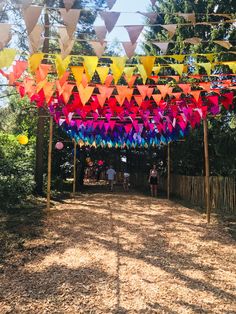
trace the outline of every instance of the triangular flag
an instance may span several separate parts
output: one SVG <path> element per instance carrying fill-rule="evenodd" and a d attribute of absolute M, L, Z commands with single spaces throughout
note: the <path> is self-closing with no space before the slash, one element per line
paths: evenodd
<path fill-rule="evenodd" d="M 177 24 L 170 24 L 168 25 L 159 25 L 162 27 L 167 30 L 170 38 L 171 39 L 175 34 L 177 26 Z"/>
<path fill-rule="evenodd" d="M 108 6 L 110 10 L 111 10 L 114 5 L 116 2 L 116 0 L 106 0 Z"/>
<path fill-rule="evenodd" d="M 189 93 L 194 97 L 196 101 L 198 101 L 200 96 L 201 90 L 198 90 L 194 91 L 190 91 Z"/>
<path fill-rule="evenodd" d="M 185 60 L 185 55 L 180 55 L 182 54 L 178 55 L 171 55 L 171 58 L 173 58 L 179 62 L 183 62 L 184 58 Z"/>
<path fill-rule="evenodd" d="M 83 76 L 84 71 L 84 67 L 82 66 L 72 66 L 70 67 L 73 75 L 76 81 L 77 86 L 79 86 L 81 84 Z"/>
<path fill-rule="evenodd" d="M 65 9 L 60 8 L 59 11 L 60 13 L 64 23 L 65 23 L 67 31 L 69 38 L 72 38 L 74 33 L 76 29 L 77 23 L 79 19 L 81 11 L 82 10 L 76 9 L 71 9 L 68 11 Z"/>
<path fill-rule="evenodd" d="M 177 15 L 182 17 L 187 21 L 189 21 L 193 23 L 194 25 L 196 22 L 196 18 L 195 13 L 178 13 Z"/>
<path fill-rule="evenodd" d="M 172 88 L 167 85 L 157 85 L 158 90 L 160 91 L 163 98 L 164 99 L 167 94 L 170 93 L 171 93 L 172 89 Z"/>
<path fill-rule="evenodd" d="M 131 43 L 134 44 L 135 44 L 142 31 L 144 27 L 144 25 L 133 25 L 129 26 L 125 26 L 126 29 L 129 35 Z"/>
<path fill-rule="evenodd" d="M 178 84 L 178 86 L 182 89 L 184 94 L 187 94 L 191 92 L 191 84 Z"/>
<path fill-rule="evenodd" d="M 157 74 L 159 73 L 161 69 L 161 65 L 159 63 L 158 65 L 153 67 L 153 73 L 154 71 L 155 75 L 159 75 Z"/>
<path fill-rule="evenodd" d="M 230 62 L 222 62 L 222 64 L 229 66 L 229 68 L 234 72 L 232 73 L 236 73 L 236 62 L 234 61 Z"/>
<path fill-rule="evenodd" d="M 213 42 L 227 49 L 229 49 L 233 46 L 232 45 L 229 41 L 221 40 L 214 40 Z"/>
<path fill-rule="evenodd" d="M 212 74 L 211 73 L 211 69 L 212 67 L 211 63 L 197 63 L 198 66 L 204 67 L 205 70 L 208 75 Z"/>
<path fill-rule="evenodd" d="M 110 68 L 108 67 L 97 67 L 96 69 L 96 73 L 97 72 L 99 77 L 102 84 L 104 84 L 109 72 Z"/>
<path fill-rule="evenodd" d="M 32 5 L 24 9 L 23 10 L 23 15 L 27 30 L 28 34 L 30 34 L 33 30 L 35 26 L 37 23 L 42 11 L 43 7 L 44 6 L 34 6 Z"/>
<path fill-rule="evenodd" d="M 62 26 L 64 27 L 58 27 L 59 34 L 60 36 L 59 43 L 61 51 L 61 54 L 63 59 L 68 55 L 69 55 L 73 47 L 75 40 L 71 39 L 68 34 L 66 27 Z"/>
<path fill-rule="evenodd" d="M 100 58 L 103 54 L 106 47 L 106 43 L 104 42 L 102 45 L 100 42 L 94 41 L 88 41 L 88 42 L 93 49 L 96 55 L 96 56 Z"/>
<path fill-rule="evenodd" d="M 142 12 L 138 11 L 137 13 L 138 13 L 146 17 L 150 20 L 150 23 L 155 23 L 157 18 L 158 14 L 154 12 Z"/>
<path fill-rule="evenodd" d="M 71 9 L 75 1 L 76 0 L 63 0 L 64 4 L 65 7 L 67 11 Z"/>
<path fill-rule="evenodd" d="M 56 69 L 58 74 L 58 77 L 61 78 L 66 71 L 67 68 L 70 62 L 70 56 L 67 56 L 63 61 L 60 55 L 56 55 L 55 60 Z"/>
<path fill-rule="evenodd" d="M 0 49 L 3 49 L 8 43 L 11 39 L 12 35 L 11 37 L 11 24 L 1 23 L 0 24 L 1 33 L 0 40 Z"/>
<path fill-rule="evenodd" d="M 143 100 L 146 98 L 149 87 L 148 85 L 137 85 L 137 88 L 139 92 L 142 97 Z"/>
<path fill-rule="evenodd" d="M 106 95 L 102 94 L 103 95 L 98 94 L 97 97 L 99 103 L 101 107 L 103 107 L 106 101 Z"/>
<path fill-rule="evenodd" d="M 94 87 L 88 86 L 84 88 L 82 84 L 81 84 L 78 86 L 78 90 L 82 104 L 85 105 L 89 100 L 92 95 L 93 91 L 94 91 Z"/>
<path fill-rule="evenodd" d="M 42 53 L 36 53 L 32 55 L 31 55 L 28 60 L 30 70 L 34 73 L 38 68 L 40 64 L 44 57 L 44 54 Z"/>
<path fill-rule="evenodd" d="M 139 107 L 141 106 L 143 101 L 143 97 L 139 95 L 134 95 L 135 102 L 137 103 Z"/>
<path fill-rule="evenodd" d="M 85 56 L 83 57 L 84 61 L 83 64 L 85 68 L 85 71 L 89 82 L 91 80 L 94 74 L 98 64 L 98 57 L 96 56 Z"/>
<path fill-rule="evenodd" d="M 5 50 L 0 51 L 0 68 L 7 67 L 11 66 L 15 58 L 16 54 L 16 50 L 14 49 L 8 48 L 3 49 Z"/>
<path fill-rule="evenodd" d="M 133 44 L 129 42 L 122 42 L 123 47 L 128 58 L 134 57 L 133 56 L 135 51 L 137 47 L 137 43 Z"/>
<path fill-rule="evenodd" d="M 175 70 L 181 77 L 184 69 L 184 64 L 169 64 L 169 66 Z"/>
<path fill-rule="evenodd" d="M 202 41 L 202 39 L 197 37 L 191 37 L 193 38 L 188 38 L 183 41 L 185 43 L 192 44 L 196 45 L 194 44 L 200 44 Z"/>
<path fill-rule="evenodd" d="M 144 67 L 145 71 L 146 71 L 147 77 L 150 77 L 152 73 L 152 70 L 154 66 L 156 58 L 155 56 L 145 56 L 143 57 L 139 57 L 139 59 Z"/>
<path fill-rule="evenodd" d="M 169 42 L 153 42 L 153 44 L 159 48 L 162 52 L 163 54 L 167 54 L 166 53 L 168 49 Z"/>
<path fill-rule="evenodd" d="M 125 57 L 110 57 L 111 61 L 113 62 L 110 67 L 112 71 L 114 77 L 115 83 L 116 84 L 122 75 L 124 70 L 127 58 Z"/>
<path fill-rule="evenodd" d="M 215 57 L 215 54 L 211 54 L 213 53 L 209 54 L 199 54 L 204 56 L 212 63 Z"/>
<path fill-rule="evenodd" d="M 36 72 L 36 81 L 39 82 L 45 80 L 48 74 L 51 69 L 51 65 L 49 64 L 40 64 L 37 71 Z"/>
<path fill-rule="evenodd" d="M 125 78 L 127 78 L 127 82 L 130 81 L 133 76 L 134 71 L 135 69 L 135 67 L 126 67 L 124 68 Z"/>
<path fill-rule="evenodd" d="M 43 85 L 43 90 L 45 97 L 47 103 L 49 103 L 50 100 L 53 95 L 54 91 L 54 82 L 46 82 L 44 86 Z"/>
<path fill-rule="evenodd" d="M 108 12 L 102 11 L 103 12 L 99 12 L 99 13 L 101 17 L 104 21 L 107 31 L 110 33 L 113 29 L 120 15 L 120 12 L 110 12 L 112 11 Z"/>
<path fill-rule="evenodd" d="M 94 26 L 94 28 L 96 35 L 100 42 L 101 43 L 103 44 L 107 33 L 107 30 L 105 26 Z"/>
<path fill-rule="evenodd" d="M 150 0 L 152 5 L 154 6 L 157 0 Z"/>
<path fill-rule="evenodd" d="M 44 26 L 40 24 L 37 24 L 29 35 L 30 49 L 32 53 L 35 53 L 39 51 L 39 49 L 43 42 L 42 34 L 44 30 Z"/>
<path fill-rule="evenodd" d="M 63 92 L 62 94 L 65 104 L 67 104 L 69 100 L 72 93 L 72 91 L 74 87 L 74 85 L 72 84 L 70 84 L 66 82 L 63 86 Z"/>
<path fill-rule="evenodd" d="M 145 84 L 147 80 L 148 76 L 147 78 L 147 74 L 146 71 L 143 65 L 141 64 L 139 64 L 137 65 L 139 73 L 143 81 L 143 84 Z"/>

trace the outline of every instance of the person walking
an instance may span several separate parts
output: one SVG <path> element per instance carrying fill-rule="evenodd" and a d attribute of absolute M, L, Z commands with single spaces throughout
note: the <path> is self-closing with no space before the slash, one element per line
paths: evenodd
<path fill-rule="evenodd" d="M 125 170 L 123 177 L 124 175 L 123 187 L 125 192 L 128 192 L 129 190 L 129 182 L 130 174 L 126 171 Z"/>
<path fill-rule="evenodd" d="M 151 196 L 153 197 L 157 197 L 157 190 L 158 178 L 158 174 L 156 165 L 153 165 L 152 169 L 150 171 L 149 177 L 149 181 L 151 192 Z"/>
<path fill-rule="evenodd" d="M 112 192 L 114 188 L 114 184 L 116 173 L 117 172 L 113 169 L 112 164 L 107 171 L 108 172 L 106 172 L 110 188 L 110 189 Z"/>

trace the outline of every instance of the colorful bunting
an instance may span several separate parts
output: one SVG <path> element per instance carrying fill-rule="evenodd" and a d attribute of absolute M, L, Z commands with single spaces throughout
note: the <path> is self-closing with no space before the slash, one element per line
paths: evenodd
<path fill-rule="evenodd" d="M 76 29 L 77 23 L 79 19 L 81 11 L 82 10 L 76 9 L 70 9 L 68 12 L 67 9 L 61 9 L 59 10 L 64 23 L 65 23 L 67 31 L 69 38 L 72 38 L 74 33 Z"/>
<path fill-rule="evenodd" d="M 28 34 L 32 34 L 31 33 L 36 25 L 41 14 L 43 7 L 41 6 L 35 6 L 31 5 L 26 8 L 23 8 L 23 15 L 26 26 L 27 32 Z"/>
<path fill-rule="evenodd" d="M 104 21 L 106 28 L 109 33 L 113 30 L 114 27 L 117 22 L 120 15 L 120 12 L 110 12 L 112 11 L 108 12 L 103 11 L 99 12 L 99 13 L 101 17 Z"/>
<path fill-rule="evenodd" d="M 112 63 L 110 67 L 112 71 L 114 77 L 115 83 L 116 84 L 122 75 L 125 67 L 125 65 L 127 58 L 125 57 L 111 57 L 111 59 Z"/>
<path fill-rule="evenodd" d="M 135 44 L 142 31 L 144 27 L 143 25 L 134 26 L 136 25 L 132 26 L 125 26 L 126 31 L 127 30 L 130 40 L 132 44 Z"/>

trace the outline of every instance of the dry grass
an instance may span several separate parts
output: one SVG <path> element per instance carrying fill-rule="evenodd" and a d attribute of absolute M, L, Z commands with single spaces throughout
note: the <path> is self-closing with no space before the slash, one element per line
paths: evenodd
<path fill-rule="evenodd" d="M 88 194 L 57 204 L 48 215 L 31 216 L 26 222 L 20 221 L 18 215 L 4 218 L 2 222 L 2 231 L 5 235 L 3 263 L 0 276 L 0 313 L 136 313 L 182 313 L 198 313 L 231 314 L 236 313 L 236 280 L 235 267 L 236 253 L 235 242 L 215 223 L 207 227 L 203 218 L 199 213 L 193 210 L 162 199 L 154 199 L 140 195 L 108 194 Z"/>

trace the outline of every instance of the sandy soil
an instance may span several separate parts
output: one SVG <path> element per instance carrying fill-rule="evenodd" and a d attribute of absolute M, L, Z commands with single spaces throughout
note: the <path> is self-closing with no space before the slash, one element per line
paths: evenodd
<path fill-rule="evenodd" d="M 216 222 L 207 227 L 204 217 L 196 211 L 163 199 L 153 199 L 142 195 L 115 193 L 110 195 L 106 190 L 104 194 L 85 194 L 56 204 L 49 214 L 42 211 L 32 211 L 22 218 L 22 213 L 3 217 L 1 222 L 2 248 L 0 275 L 0 313 L 146 313 L 184 313 L 236 314 L 236 249 L 235 242 Z"/>

